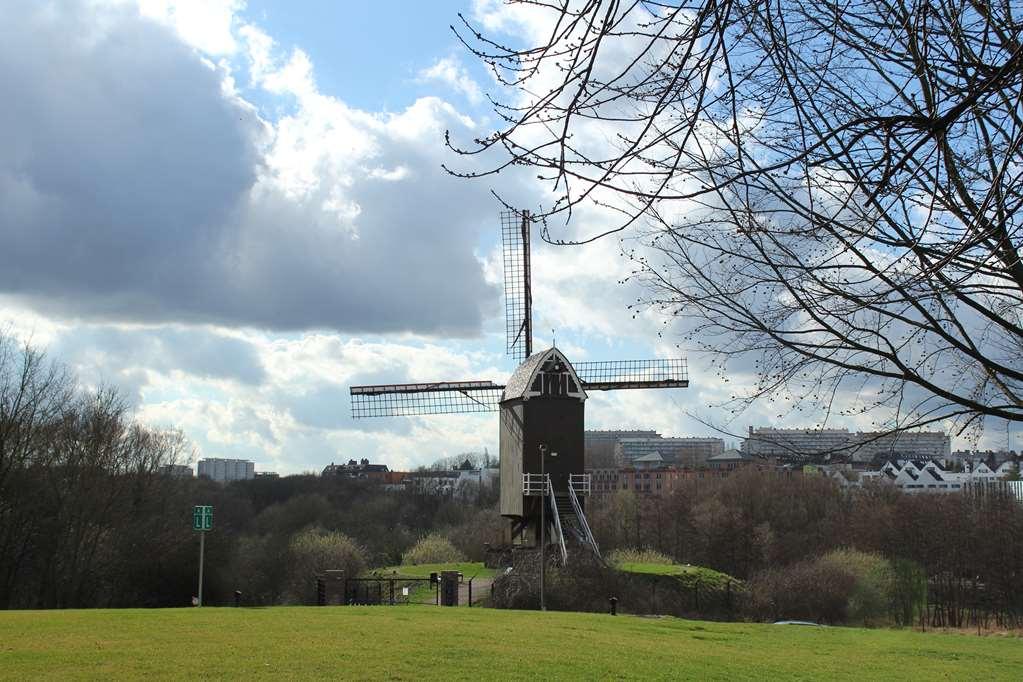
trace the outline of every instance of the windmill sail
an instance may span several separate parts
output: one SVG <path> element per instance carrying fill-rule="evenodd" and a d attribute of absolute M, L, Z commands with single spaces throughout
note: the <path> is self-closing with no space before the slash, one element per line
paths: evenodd
<path fill-rule="evenodd" d="M 574 363 L 573 366 L 585 390 L 609 390 L 659 388 L 684 388 L 689 386 L 687 363 L 683 357 L 671 359 L 661 359 L 585 362 Z"/>
<path fill-rule="evenodd" d="M 506 352 L 520 362 L 532 354 L 532 334 L 531 311 L 532 302 L 530 268 L 530 217 L 527 211 L 518 212 L 509 210 L 501 213 L 506 317 Z"/>
<path fill-rule="evenodd" d="M 488 381 L 461 381 L 455 382 L 416 383 L 354 386 L 350 388 L 352 418 L 414 416 L 423 415 L 485 412 L 497 411 L 504 386 Z"/>

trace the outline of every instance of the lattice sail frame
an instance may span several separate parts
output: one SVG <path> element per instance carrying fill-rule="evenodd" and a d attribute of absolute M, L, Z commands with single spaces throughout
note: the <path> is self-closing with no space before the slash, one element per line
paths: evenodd
<path fill-rule="evenodd" d="M 502 237 L 504 276 L 504 288 L 506 308 L 506 352 L 520 362 L 532 353 L 532 331 L 531 310 L 532 306 L 530 264 L 530 233 L 531 219 L 528 211 L 505 210 L 500 215 Z"/>
<path fill-rule="evenodd" d="M 493 412 L 498 410 L 505 386 L 489 381 L 444 382 L 356 386 L 350 387 L 352 418 L 410 416 Z M 689 387 L 687 363 L 684 358 L 668 359 L 584 362 L 572 365 L 585 390 L 608 390 Z"/>
<path fill-rule="evenodd" d="M 416 416 L 421 415 L 497 412 L 504 386 L 488 381 L 462 381 L 458 382 L 437 382 L 431 383 L 354 386 L 350 388 L 352 418 Z"/>
<path fill-rule="evenodd" d="M 689 385 L 687 362 L 686 358 L 671 358 L 667 359 L 623 360 L 571 363 L 586 390 L 608 390 L 658 388 L 683 388 Z"/>

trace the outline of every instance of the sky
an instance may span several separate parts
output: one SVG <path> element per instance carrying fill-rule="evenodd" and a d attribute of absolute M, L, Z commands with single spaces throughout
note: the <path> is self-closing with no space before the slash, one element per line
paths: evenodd
<path fill-rule="evenodd" d="M 228 457 L 255 460 L 257 470 L 297 473 L 362 456 L 401 470 L 467 451 L 498 450 L 495 415 L 456 415 L 352 421 L 347 388 L 352 384 L 488 379 L 503 383 L 515 366 L 505 353 L 497 192 L 525 208 L 543 201 L 546 189 L 521 171 L 470 182 L 445 173 L 441 164 L 472 171 L 480 161 L 456 156 L 444 146 L 445 131 L 466 144 L 496 126 L 486 95 L 501 96 L 493 79 L 450 32 L 460 13 L 508 41 L 520 41 L 542 29 L 526 9 L 510 9 L 494 0 L 368 3 L 213 0 L 74 0 L 27 2 L 0 0 L 0 149 L 0 327 L 71 366 L 85 387 L 116 386 L 147 425 L 183 430 L 198 457 Z M 546 245 L 534 236 L 534 348 L 556 342 L 574 361 L 689 356 L 689 390 L 615 392 L 592 396 L 587 403 L 587 428 L 653 428 L 667 436 L 721 435 L 729 444 L 750 425 L 806 426 L 761 405 L 737 416 L 716 407 L 753 377 L 737 373 L 724 383 L 658 319 L 626 308 L 639 294 L 620 281 L 630 273 L 616 238 L 571 248 Z M 582 209 L 573 229 L 590 232 L 609 218 Z"/>

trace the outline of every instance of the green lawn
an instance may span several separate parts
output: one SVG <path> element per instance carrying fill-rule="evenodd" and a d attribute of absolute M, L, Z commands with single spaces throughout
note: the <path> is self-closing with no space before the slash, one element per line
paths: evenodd
<path fill-rule="evenodd" d="M 246 679 L 279 676 L 324 679 L 583 679 L 606 678 L 739 679 L 979 679 L 1023 679 L 1023 643 L 1019 639 L 880 630 L 718 623 L 594 614 L 463 609 L 422 606 L 378 607 L 288 607 L 257 609 L 209 608 L 197 609 L 0 612 L 0 679 L 196 678 L 203 676 Z"/>
<path fill-rule="evenodd" d="M 498 572 L 494 569 L 486 568 L 482 562 L 463 562 L 458 563 L 408 565 L 401 565 L 378 568 L 367 571 L 366 576 L 379 575 L 386 577 L 395 572 L 400 576 L 409 577 L 429 577 L 430 573 L 435 572 L 439 573 L 443 571 L 459 571 L 463 573 L 463 579 L 467 581 L 474 576 L 485 577 L 492 577 Z"/>

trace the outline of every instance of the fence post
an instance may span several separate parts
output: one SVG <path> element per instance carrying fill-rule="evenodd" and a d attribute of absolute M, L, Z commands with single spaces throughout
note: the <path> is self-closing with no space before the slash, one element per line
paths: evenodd
<path fill-rule="evenodd" d="M 468 581 L 468 607 L 472 607 L 472 583 L 475 576 Z"/>
<path fill-rule="evenodd" d="M 395 605 L 394 581 L 393 578 L 389 580 L 389 602 L 391 606 Z"/>

